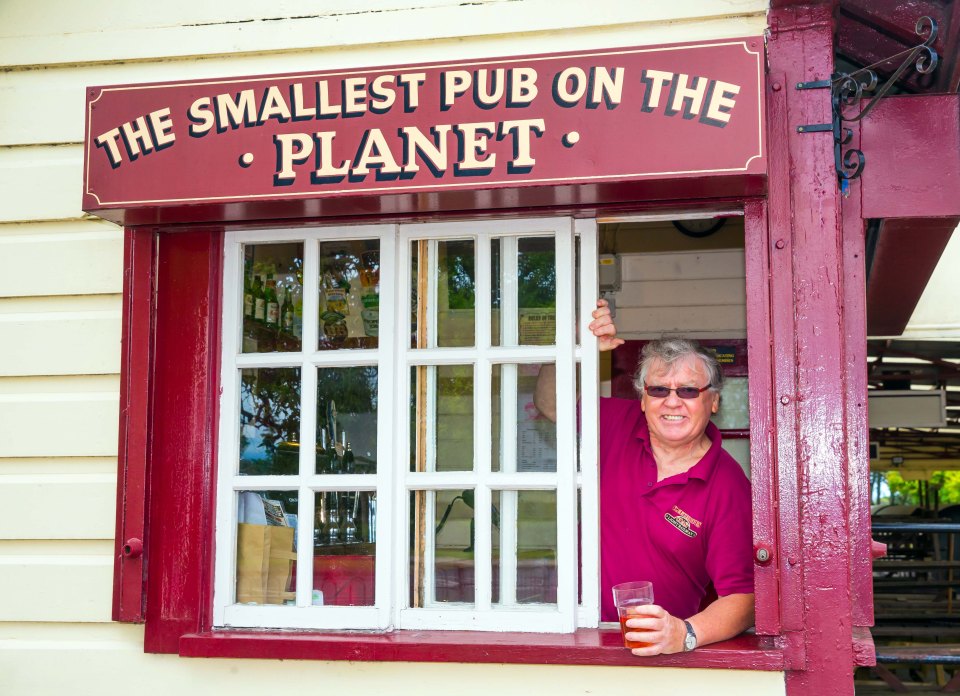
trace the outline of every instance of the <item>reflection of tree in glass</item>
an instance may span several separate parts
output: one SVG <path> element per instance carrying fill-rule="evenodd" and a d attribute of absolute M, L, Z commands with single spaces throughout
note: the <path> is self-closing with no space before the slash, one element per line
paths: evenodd
<path fill-rule="evenodd" d="M 553 237 L 543 239 L 521 239 L 519 243 L 518 266 L 519 296 L 519 307 L 524 308 L 554 308 L 556 300 L 556 269 Z"/>
<path fill-rule="evenodd" d="M 473 309 L 475 305 L 475 269 L 474 244 L 472 240 L 447 241 L 444 245 L 446 253 L 446 261 L 445 268 L 447 275 L 448 303 L 449 309 Z"/>
<path fill-rule="evenodd" d="M 298 370 L 286 368 L 278 369 L 262 368 L 242 370 L 240 417 L 240 452 L 244 453 L 252 443 L 246 433 L 251 425 L 256 431 L 263 456 L 255 461 L 245 460 L 242 473 L 249 474 L 272 474 L 279 473 L 274 466 L 274 460 L 287 443 L 296 443 L 299 439 L 300 383 Z"/>
<path fill-rule="evenodd" d="M 377 384 L 377 367 L 365 367 L 322 369 L 318 371 L 318 393 L 320 402 L 324 404 L 330 399 L 334 400 L 338 410 L 342 413 L 363 414 L 376 412 L 378 399 Z M 318 414 L 327 412 L 318 410 Z"/>

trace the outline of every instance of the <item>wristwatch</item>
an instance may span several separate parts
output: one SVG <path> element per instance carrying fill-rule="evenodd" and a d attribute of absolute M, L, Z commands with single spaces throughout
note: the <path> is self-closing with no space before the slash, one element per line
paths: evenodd
<path fill-rule="evenodd" d="M 683 648 L 684 652 L 691 651 L 697 647 L 697 636 L 691 624 L 685 620 L 684 622 L 686 629 L 686 634 Z"/>

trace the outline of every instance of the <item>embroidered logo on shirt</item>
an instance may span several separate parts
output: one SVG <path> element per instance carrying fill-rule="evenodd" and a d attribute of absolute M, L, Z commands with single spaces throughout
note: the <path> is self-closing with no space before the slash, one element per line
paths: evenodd
<path fill-rule="evenodd" d="M 685 535 L 692 538 L 697 536 L 697 532 L 692 527 L 701 527 L 702 523 L 689 515 L 674 505 L 672 510 L 675 514 L 665 513 L 664 517 L 667 521 Z"/>

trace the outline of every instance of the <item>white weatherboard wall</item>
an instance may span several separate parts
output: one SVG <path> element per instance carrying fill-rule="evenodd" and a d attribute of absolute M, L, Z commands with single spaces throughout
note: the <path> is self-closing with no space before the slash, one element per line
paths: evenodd
<path fill-rule="evenodd" d="M 0 4 L 0 224 L 0 692 L 5 696 L 75 696 L 129 693 L 156 694 L 258 696 L 278 688 L 293 692 L 420 694 L 423 683 L 454 684 L 459 695 L 499 693 L 620 694 L 628 683 L 645 693 L 784 694 L 783 674 L 738 671 L 572 667 L 188 659 L 144 654 L 142 627 L 110 623 L 117 438 L 122 237 L 119 228 L 85 216 L 79 209 L 85 86 L 332 69 L 675 42 L 761 34 L 765 28 L 766 0 L 675 0 L 671 3 L 557 0 L 460 0 L 274 1 L 132 3 L 115 0 L 3 0 Z"/>
<path fill-rule="evenodd" d="M 701 339 L 746 337 L 745 260 L 743 249 L 722 249 L 718 250 L 630 253 L 621 255 L 622 288 L 615 294 L 618 334 L 627 339 L 651 339 L 667 335 L 682 336 Z"/>

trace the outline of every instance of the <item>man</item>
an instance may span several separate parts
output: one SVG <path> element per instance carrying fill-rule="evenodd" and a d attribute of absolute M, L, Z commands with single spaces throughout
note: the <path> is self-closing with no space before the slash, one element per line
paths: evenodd
<path fill-rule="evenodd" d="M 652 580 L 656 603 L 642 607 L 643 614 L 627 621 L 627 639 L 649 644 L 632 650 L 638 656 L 675 653 L 732 637 L 752 626 L 754 613 L 751 496 L 749 482 L 736 461 L 722 449 L 720 434 L 709 418 L 718 410 L 723 374 L 713 355 L 694 342 L 683 339 L 666 339 L 646 344 L 635 381 L 641 400 L 600 399 L 601 619 L 618 621 L 610 589 L 616 583 L 638 580 Z M 597 336 L 599 351 L 612 350 L 621 345 L 606 300 L 598 300 L 589 329 Z M 545 417 L 556 419 L 554 367 L 546 365 L 541 371 L 534 400 Z M 718 598 L 707 603 L 713 592 Z"/>

